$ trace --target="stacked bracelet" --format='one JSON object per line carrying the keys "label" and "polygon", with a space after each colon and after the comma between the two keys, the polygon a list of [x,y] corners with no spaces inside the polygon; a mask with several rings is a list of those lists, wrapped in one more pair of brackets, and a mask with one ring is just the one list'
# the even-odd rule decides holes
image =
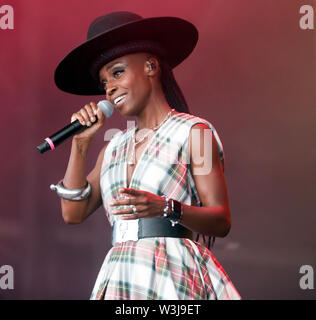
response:
{"label": "stacked bracelet", "polygon": [[169,198],[165,195],[163,195],[163,198],[165,198],[166,205],[164,209],[164,214],[163,212],[162,218],[166,218],[168,217],[169,209]]}
{"label": "stacked bracelet", "polygon": [[85,186],[83,188],[79,189],[68,189],[64,187],[62,180],[57,184],[55,186],[54,184],[50,185],[50,189],[57,192],[58,196],[64,199],[70,200],[73,201],[79,201],[85,199],[89,197],[91,193],[91,185],[87,182]]}
{"label": "stacked bracelet", "polygon": [[[176,224],[178,224],[181,219],[182,219],[183,211],[181,202],[178,201],[173,199],[169,199],[167,196],[163,195],[164,199],[165,197],[166,205],[163,215],[160,217],[165,218],[167,218],[170,222],[173,228]],[[171,213],[169,215],[169,206],[170,208]]]}

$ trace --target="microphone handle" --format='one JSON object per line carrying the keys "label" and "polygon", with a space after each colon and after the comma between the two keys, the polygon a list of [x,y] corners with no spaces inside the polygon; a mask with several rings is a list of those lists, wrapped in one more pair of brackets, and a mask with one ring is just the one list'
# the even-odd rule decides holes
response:
{"label": "microphone handle", "polygon": [[[45,139],[45,141],[38,146],[37,145],[37,150],[41,153],[43,153],[49,150],[53,150],[60,144],[64,141],[72,136],[81,132],[87,128],[87,126],[83,126],[79,121],[80,120],[75,120],[75,121],[68,125],[63,128],[49,137]],[[96,120],[93,124],[97,122],[98,120],[96,116]]]}

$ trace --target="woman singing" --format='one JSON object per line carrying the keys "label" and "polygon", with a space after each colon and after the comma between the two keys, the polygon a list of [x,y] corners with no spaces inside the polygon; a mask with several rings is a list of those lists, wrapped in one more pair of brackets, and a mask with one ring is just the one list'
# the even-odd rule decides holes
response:
{"label": "woman singing", "polygon": [[241,299],[228,276],[207,247],[196,241],[194,233],[214,237],[226,237],[231,227],[230,210],[224,174],[224,155],[222,145],[215,129],[209,121],[190,114],[186,102],[174,77],[172,69],[188,57],[197,43],[198,33],[195,27],[187,21],[173,17],[143,18],[131,12],[114,12],[98,18],[91,23],[86,41],[68,54],[56,68],[55,81],[58,87],[64,91],[82,95],[103,95],[123,117],[135,116],[136,125],[118,132],[102,147],[93,170],[87,176],[85,166],[89,146],[96,132],[102,128],[110,128],[109,122],[94,102],[85,105],[71,117],[71,121],[79,120],[87,129],[73,137],[69,162],[64,178],[58,187],[66,189],[79,189],[81,196],[76,201],[63,197],[61,201],[63,219],[70,224],[81,223],[103,204],[112,229],[112,247],[107,254],[89,299]]}

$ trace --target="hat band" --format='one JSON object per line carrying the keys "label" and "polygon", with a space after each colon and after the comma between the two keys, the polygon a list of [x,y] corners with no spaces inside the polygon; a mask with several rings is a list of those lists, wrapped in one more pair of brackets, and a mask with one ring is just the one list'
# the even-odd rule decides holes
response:
{"label": "hat band", "polygon": [[99,83],[99,72],[102,67],[109,62],[124,55],[139,52],[147,52],[158,55],[160,58],[164,59],[166,56],[166,52],[164,48],[158,42],[146,40],[133,40],[135,41],[130,41],[120,45],[108,49],[99,55],[92,63],[90,68],[90,72],[93,78]]}

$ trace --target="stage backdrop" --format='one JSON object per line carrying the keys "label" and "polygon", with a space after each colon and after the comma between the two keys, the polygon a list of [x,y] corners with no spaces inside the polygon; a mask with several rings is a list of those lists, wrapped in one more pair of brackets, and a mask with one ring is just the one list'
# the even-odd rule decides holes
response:
{"label": "stage backdrop", "polygon": [[[71,115],[85,104],[103,98],[76,96],[59,91],[53,82],[54,69],[67,52],[85,40],[86,32],[90,22],[100,15],[114,11],[133,11],[145,17],[160,16],[176,16],[187,19],[196,25],[199,31],[199,41],[192,55],[174,71],[189,104],[192,113],[208,120],[215,126],[224,146],[226,158],[226,177],[232,216],[232,230],[225,239],[218,238],[212,251],[230,276],[244,299],[315,299],[315,289],[304,289],[300,268],[305,265],[316,268],[315,207],[316,137],[315,86],[315,29],[303,29],[312,21],[304,20],[300,8],[304,5],[316,6],[314,0],[258,0],[140,1],[100,1],[60,1],[21,1],[5,0],[0,6],[11,5],[14,14],[13,29],[0,29],[1,158],[1,171],[0,266],[11,265],[14,272],[14,289],[0,289],[0,299],[88,299],[105,255],[110,248],[110,229],[102,207],[81,225],[68,225],[62,220],[59,199],[48,187],[63,178],[69,155],[71,141],[41,156],[35,148],[44,138],[69,123]],[[88,171],[92,168],[103,143],[103,133],[108,127],[126,128],[126,120],[116,111],[103,131],[96,136],[91,147],[88,160]],[[6,11],[2,8],[0,19]]]}

